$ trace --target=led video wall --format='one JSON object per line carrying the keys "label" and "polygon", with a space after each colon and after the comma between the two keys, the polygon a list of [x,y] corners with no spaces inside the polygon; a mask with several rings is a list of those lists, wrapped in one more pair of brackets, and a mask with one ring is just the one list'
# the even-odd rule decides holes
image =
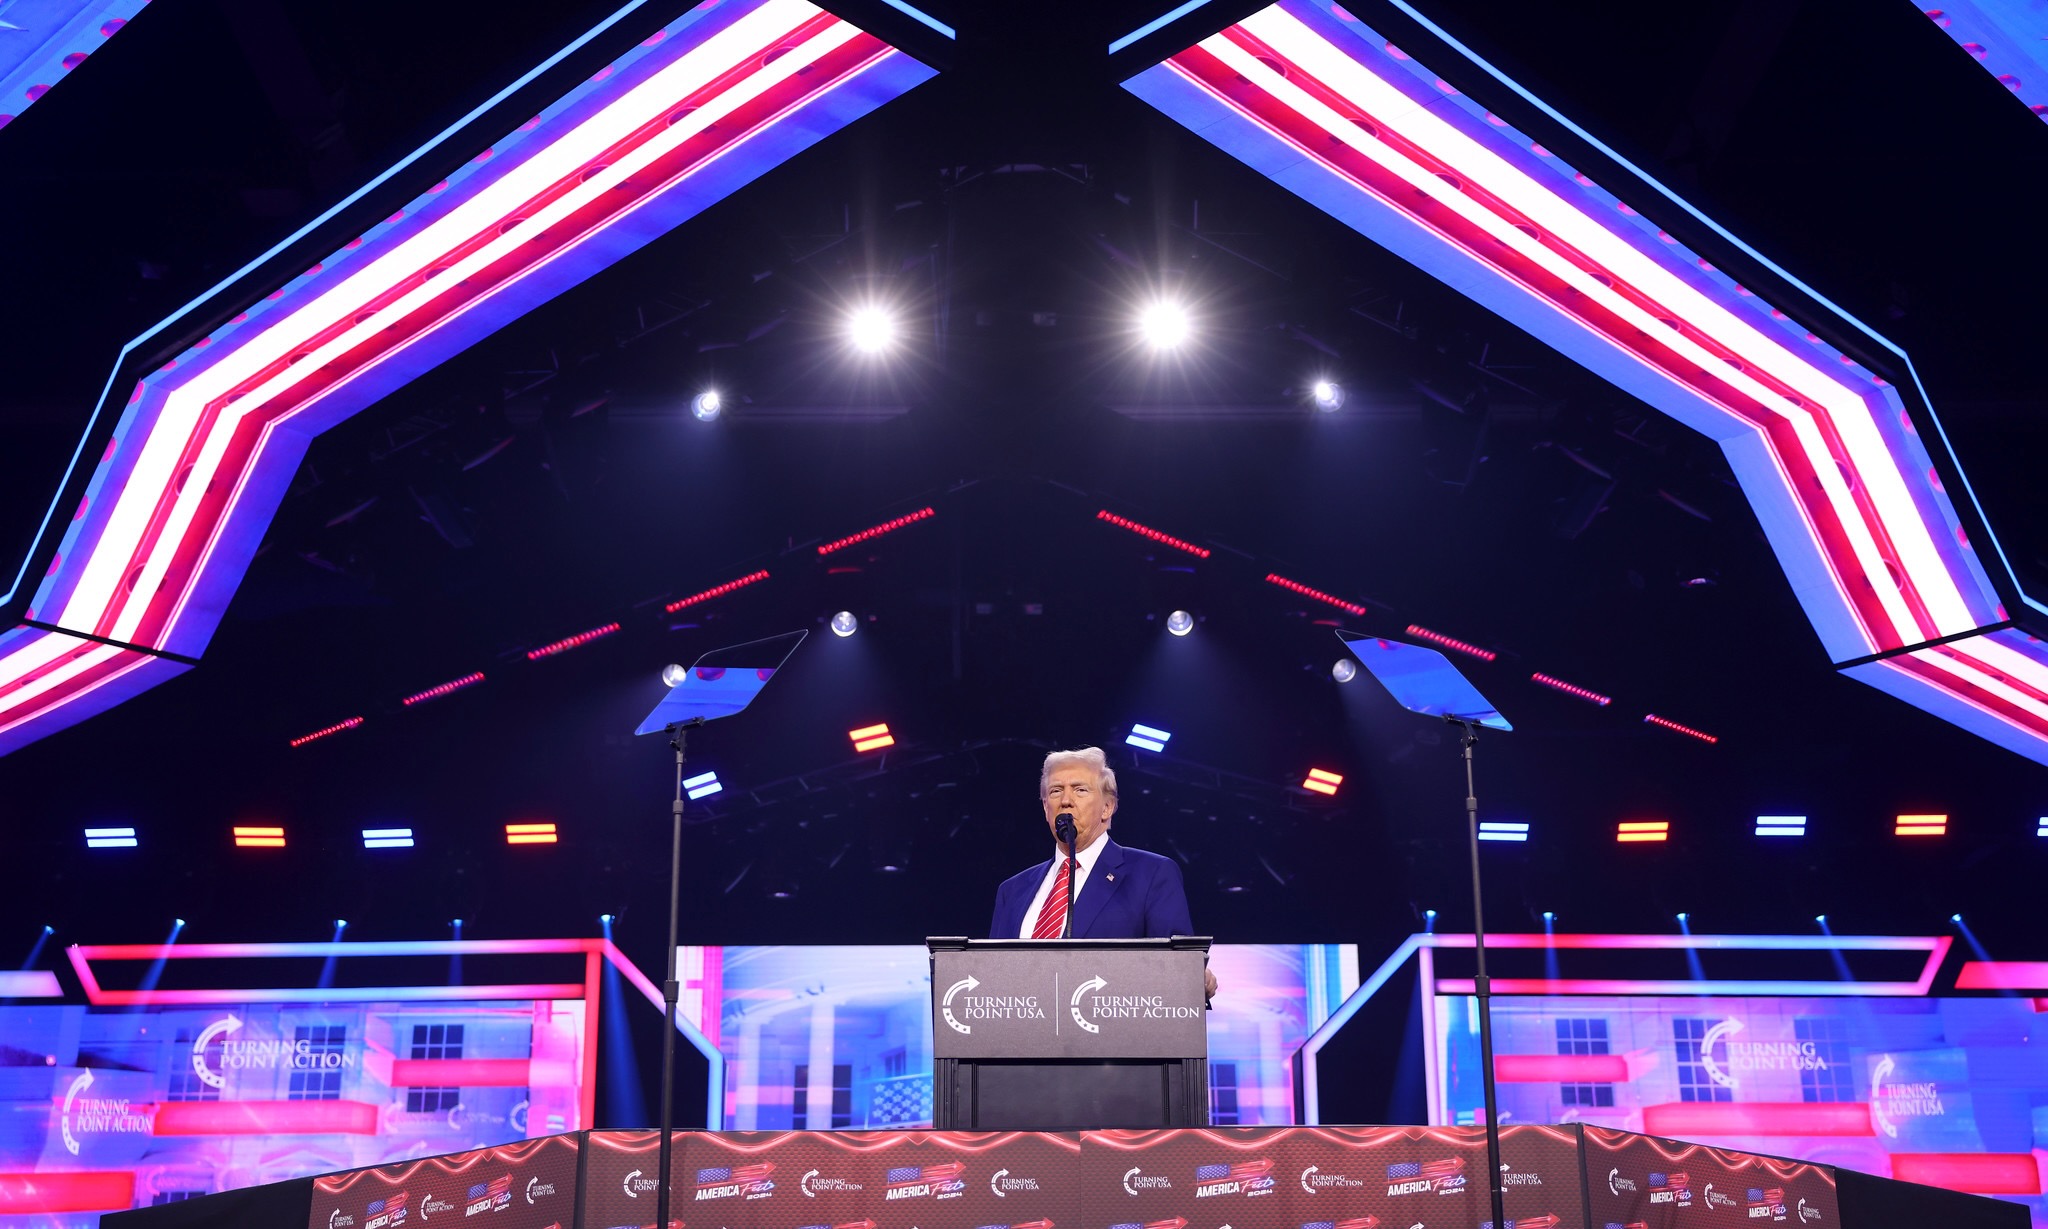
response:
{"label": "led video wall", "polygon": [[[683,988],[679,1011],[726,1059],[723,1130],[854,1129],[930,1126],[932,1118],[932,1018],[928,953],[922,945],[828,947],[757,946],[685,947],[678,952]],[[1212,1120],[1219,1125],[1289,1124],[1294,1120],[1290,1060],[1306,1038],[1359,984],[1355,945],[1307,944],[1223,944],[1212,949],[1210,963],[1221,985],[1208,1022]]]}
{"label": "led video wall", "polygon": [[[2019,1201],[2030,1207],[2034,1225],[2048,1227],[2048,1035],[2041,1000],[2027,998],[1585,997],[1496,997],[1493,1012],[1499,1104],[1503,1123],[1580,1122],[1786,1157]],[[1470,1124],[1483,1103],[1474,999],[1440,995],[1433,1014],[1436,1117]]]}
{"label": "led video wall", "polygon": [[60,1229],[91,1229],[104,1211],[163,1204],[221,1190],[450,1152],[581,1128],[584,1004],[575,1001],[264,1003],[138,1007],[24,1006],[0,1008],[0,1225]]}

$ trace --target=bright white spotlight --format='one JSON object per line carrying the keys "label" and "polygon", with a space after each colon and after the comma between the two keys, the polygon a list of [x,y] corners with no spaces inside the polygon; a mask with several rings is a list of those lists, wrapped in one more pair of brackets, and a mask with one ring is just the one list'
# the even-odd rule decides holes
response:
{"label": "bright white spotlight", "polygon": [[849,611],[841,611],[832,616],[829,626],[836,635],[842,637],[848,637],[854,634],[858,628],[858,621],[855,615]]}
{"label": "bright white spotlight", "polygon": [[1168,617],[1166,625],[1170,633],[1177,636],[1187,636],[1191,631],[1195,621],[1189,612],[1182,610],[1174,610]]}
{"label": "bright white spotlight", "polygon": [[334,920],[335,929],[339,930],[343,930],[347,928],[348,924],[347,920],[338,918]]}
{"label": "bright white spotlight", "polygon": [[715,389],[708,389],[692,397],[690,405],[692,415],[700,421],[709,422],[716,420],[722,412],[722,398]]}
{"label": "bright white spotlight", "polygon": [[679,664],[668,664],[661,669],[660,676],[664,686],[672,688],[680,684],[687,677],[687,669]]}
{"label": "bright white spotlight", "polygon": [[853,346],[864,353],[877,355],[891,348],[897,339],[897,325],[891,313],[879,305],[865,305],[853,311],[847,321],[847,336]]}
{"label": "bright white spotlight", "polygon": [[1166,350],[1176,348],[1188,340],[1192,334],[1192,322],[1185,308],[1172,300],[1160,299],[1146,306],[1139,315],[1139,329],[1148,344],[1155,350]]}
{"label": "bright white spotlight", "polygon": [[1316,408],[1323,412],[1332,412],[1342,407],[1345,399],[1345,390],[1341,385],[1329,380],[1317,380],[1312,387],[1312,395]]}
{"label": "bright white spotlight", "polygon": [[1333,665],[1331,673],[1333,678],[1340,683],[1347,683],[1355,678],[1357,673],[1357,667],[1355,662],[1348,657],[1338,659]]}

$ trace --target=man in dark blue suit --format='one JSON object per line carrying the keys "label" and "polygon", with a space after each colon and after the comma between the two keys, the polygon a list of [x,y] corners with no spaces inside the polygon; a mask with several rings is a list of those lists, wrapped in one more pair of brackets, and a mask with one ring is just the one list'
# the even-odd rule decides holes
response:
{"label": "man in dark blue suit", "polygon": [[[1067,852],[1055,836],[1055,856],[1008,879],[999,886],[989,934],[991,938],[1155,938],[1193,934],[1180,866],[1170,858],[1117,844],[1108,836],[1117,801],[1115,777],[1099,747],[1048,754],[1041,772],[1041,801],[1048,829],[1053,832],[1062,813],[1072,818],[1076,831],[1071,881]],[[1072,899],[1071,932],[1066,931],[1068,898]],[[1215,993],[1213,973],[1207,977],[1209,993]]]}

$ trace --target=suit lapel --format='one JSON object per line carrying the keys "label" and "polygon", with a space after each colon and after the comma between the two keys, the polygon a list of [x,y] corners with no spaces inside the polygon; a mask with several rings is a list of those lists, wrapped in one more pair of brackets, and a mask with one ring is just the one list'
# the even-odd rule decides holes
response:
{"label": "suit lapel", "polygon": [[1029,916],[1035,896],[1045,877],[1054,868],[1054,859],[1049,859],[1035,868],[1035,875],[1021,887],[1016,896],[1014,922],[1004,935],[993,937],[1016,938],[1022,932],[1027,921],[1035,926],[1036,916]]}
{"label": "suit lapel", "polygon": [[1073,936],[1077,938],[1090,937],[1090,929],[1111,898],[1124,885],[1125,877],[1121,870],[1124,858],[1123,850],[1108,837],[1104,837],[1105,847],[1089,872],[1074,906]]}

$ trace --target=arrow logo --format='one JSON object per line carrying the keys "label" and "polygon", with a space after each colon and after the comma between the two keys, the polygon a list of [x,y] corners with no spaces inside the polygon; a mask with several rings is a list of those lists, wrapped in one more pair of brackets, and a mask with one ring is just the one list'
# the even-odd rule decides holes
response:
{"label": "arrow logo", "polygon": [[1300,1176],[1300,1185],[1305,1192],[1312,1194],[1316,1193],[1309,1180],[1310,1176],[1318,1172],[1319,1167],[1312,1165],[1304,1170]]}
{"label": "arrow logo", "polygon": [[624,1193],[629,1197],[635,1198],[639,1197],[633,1189],[634,1180],[642,1176],[643,1171],[637,1169],[626,1174],[622,1182]]}
{"label": "arrow logo", "polygon": [[60,1120],[62,1139],[65,1147],[74,1156],[80,1154],[80,1144],[73,1134],[71,1126],[71,1113],[74,1099],[92,1084],[93,1078],[89,1069],[81,1072],[73,1081],[67,1090],[64,1098]]}
{"label": "arrow logo", "polygon": [[1729,1018],[1709,1028],[1699,1043],[1699,1061],[1711,1079],[1716,1083],[1731,1089],[1738,1087],[1739,1079],[1723,1070],[1714,1060],[1712,1052],[1715,1045],[1724,1043],[1726,1037],[1742,1031],[1745,1026],[1739,1019]]}
{"label": "arrow logo", "polygon": [[1895,1071],[1895,1059],[1886,1053],[1872,1070],[1870,1110],[1870,1115],[1887,1137],[1897,1138],[1897,1127],[1882,1110],[1882,1089],[1886,1080]]}
{"label": "arrow logo", "polygon": [[990,1184],[992,1193],[998,1197],[1007,1197],[1000,1185],[1001,1179],[1007,1176],[1009,1172],[1006,1168],[997,1171],[991,1175]]}
{"label": "arrow logo", "polygon": [[961,1034],[971,1034],[971,1026],[958,1022],[951,1010],[951,1004],[955,996],[963,990],[973,991],[981,984],[971,975],[952,984],[943,997],[941,1009],[942,1017],[949,1026]]}
{"label": "arrow logo", "polygon": [[239,1030],[244,1022],[231,1014],[202,1030],[194,1042],[191,1054],[191,1062],[194,1073],[202,1082],[219,1091],[225,1087],[224,1076],[208,1067],[205,1060],[205,1050],[215,1039]]}
{"label": "arrow logo", "polygon": [[1610,1190],[1610,1194],[1617,1196],[1619,1193],[1617,1183],[1618,1171],[1618,1167],[1610,1169],[1607,1182]]}
{"label": "arrow logo", "polygon": [[1084,995],[1091,990],[1099,990],[1106,987],[1105,980],[1098,975],[1077,985],[1070,999],[1070,1015],[1077,1026],[1091,1033],[1099,1033],[1099,1027],[1084,1018],[1079,1004]]}

